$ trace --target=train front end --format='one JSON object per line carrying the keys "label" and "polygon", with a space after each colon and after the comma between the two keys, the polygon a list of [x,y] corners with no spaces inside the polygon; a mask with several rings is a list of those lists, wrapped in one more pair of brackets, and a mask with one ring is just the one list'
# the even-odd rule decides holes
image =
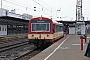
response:
{"label": "train front end", "polygon": [[37,17],[39,18],[34,18],[29,21],[28,28],[28,39],[29,43],[34,44],[36,46],[47,45],[51,43],[53,39],[52,28],[52,24],[53,26],[52,22],[53,21],[47,18],[41,17]]}

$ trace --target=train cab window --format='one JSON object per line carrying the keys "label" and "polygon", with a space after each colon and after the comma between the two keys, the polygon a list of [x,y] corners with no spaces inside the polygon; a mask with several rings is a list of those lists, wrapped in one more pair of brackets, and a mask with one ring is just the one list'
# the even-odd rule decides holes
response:
{"label": "train cab window", "polygon": [[46,24],[46,28],[48,29],[45,30],[49,31],[50,27],[49,29],[49,24]]}
{"label": "train cab window", "polygon": [[35,31],[36,27],[35,23],[34,25],[33,23],[31,27],[33,28],[30,30]]}
{"label": "train cab window", "polygon": [[49,32],[50,30],[50,26],[49,25],[51,24],[47,23],[32,23],[31,26],[32,27],[31,31],[44,32],[42,31],[46,32]]}

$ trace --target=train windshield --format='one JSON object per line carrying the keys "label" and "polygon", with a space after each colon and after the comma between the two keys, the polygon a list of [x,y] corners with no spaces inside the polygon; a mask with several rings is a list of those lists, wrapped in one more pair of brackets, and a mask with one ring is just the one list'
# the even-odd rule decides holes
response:
{"label": "train windshield", "polygon": [[50,23],[31,23],[31,31],[34,32],[49,32],[50,30]]}

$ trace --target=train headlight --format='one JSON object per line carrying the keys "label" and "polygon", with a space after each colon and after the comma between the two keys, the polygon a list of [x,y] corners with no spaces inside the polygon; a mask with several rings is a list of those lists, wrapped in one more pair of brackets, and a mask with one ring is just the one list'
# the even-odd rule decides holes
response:
{"label": "train headlight", "polygon": [[49,35],[46,36],[49,37]]}
{"label": "train headlight", "polygon": [[31,36],[34,37],[34,35]]}

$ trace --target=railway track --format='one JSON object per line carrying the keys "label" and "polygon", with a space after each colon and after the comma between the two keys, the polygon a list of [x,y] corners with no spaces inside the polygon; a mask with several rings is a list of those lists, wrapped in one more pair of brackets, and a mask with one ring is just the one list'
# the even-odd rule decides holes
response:
{"label": "railway track", "polygon": [[[4,38],[0,39],[0,49],[5,48],[3,47],[8,47],[14,45],[22,43],[27,41],[27,39],[26,38],[22,39],[23,38],[19,39],[21,38],[9,37],[2,37]],[[7,38],[8,38],[8,39],[7,40]]]}
{"label": "railway track", "polygon": [[14,45],[2,47],[2,49],[0,49],[0,53],[1,53],[8,50],[19,47],[27,44],[29,42],[25,42],[21,43],[19,45],[19,43]]}
{"label": "railway track", "polygon": [[[27,60],[34,56],[40,52],[40,50],[33,45],[31,45],[26,41],[28,40],[24,39],[22,41],[22,37],[20,40],[16,39],[18,40],[14,39],[16,40],[9,39],[11,40],[2,40],[2,42],[0,44],[0,60]],[[5,46],[4,47],[4,45],[5,45]]]}
{"label": "railway track", "polygon": [[[27,42],[28,41],[16,43],[13,44],[1,47],[0,48],[1,49],[7,48],[15,45],[21,44]],[[7,44],[8,44],[8,43],[7,42]],[[2,45],[3,45],[3,44],[2,43]]]}
{"label": "railway track", "polygon": [[35,48],[37,48],[32,45],[29,45],[28,42],[24,42],[26,43],[19,44],[12,46],[1,49],[0,50],[0,60],[4,60],[2,59],[7,60],[20,59],[24,56],[36,50]]}
{"label": "railway track", "polygon": [[32,50],[27,52],[24,54],[12,60],[28,60],[32,57],[41,52],[40,51],[38,48],[36,48]]}

